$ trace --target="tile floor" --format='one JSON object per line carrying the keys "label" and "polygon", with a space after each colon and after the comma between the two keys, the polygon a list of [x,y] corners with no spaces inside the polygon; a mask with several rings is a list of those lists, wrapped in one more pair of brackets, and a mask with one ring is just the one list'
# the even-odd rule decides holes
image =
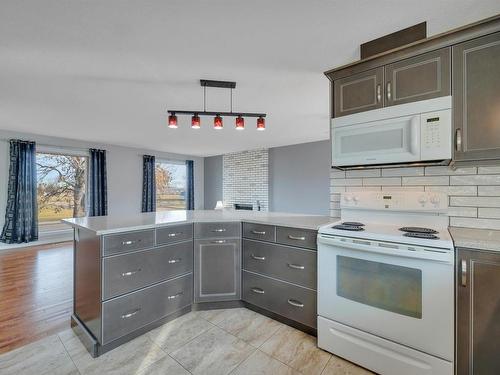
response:
{"label": "tile floor", "polygon": [[127,343],[97,358],[93,359],[70,329],[7,353],[0,355],[0,374],[5,375],[35,374],[40,375],[94,374],[175,375],[201,374],[206,375],[258,375],[270,374],[275,375],[341,375],[363,375],[372,373],[317,348],[315,338],[245,308],[191,312]]}

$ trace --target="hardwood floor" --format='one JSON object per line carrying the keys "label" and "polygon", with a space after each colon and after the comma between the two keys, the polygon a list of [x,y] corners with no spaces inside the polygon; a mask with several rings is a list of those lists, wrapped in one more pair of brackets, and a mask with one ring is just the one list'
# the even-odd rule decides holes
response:
{"label": "hardwood floor", "polygon": [[73,264],[72,243],[44,245],[16,250],[12,250],[0,252],[0,354],[63,330],[69,328],[72,308],[72,286]]}

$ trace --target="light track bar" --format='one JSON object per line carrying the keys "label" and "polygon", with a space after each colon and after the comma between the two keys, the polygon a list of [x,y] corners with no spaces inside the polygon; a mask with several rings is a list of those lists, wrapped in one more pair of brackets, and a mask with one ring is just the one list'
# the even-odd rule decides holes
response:
{"label": "light track bar", "polygon": [[201,79],[200,82],[201,86],[206,87],[230,88],[233,89],[236,87],[236,82],[228,81],[207,80],[205,80]]}
{"label": "light track bar", "polygon": [[233,112],[225,112],[203,111],[196,111],[176,110],[167,110],[167,112],[171,114],[188,115],[192,115],[196,114],[199,116],[214,116],[218,115],[223,117],[224,116],[239,117],[237,116],[248,117],[256,117],[254,118],[262,117],[266,117],[266,113],[255,113]]}

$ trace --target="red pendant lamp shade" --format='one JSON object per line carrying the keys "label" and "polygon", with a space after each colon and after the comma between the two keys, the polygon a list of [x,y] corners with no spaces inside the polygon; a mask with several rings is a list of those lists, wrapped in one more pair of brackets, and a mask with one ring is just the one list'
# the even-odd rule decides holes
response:
{"label": "red pendant lamp shade", "polygon": [[200,129],[201,125],[200,116],[199,118],[198,114],[194,114],[192,117],[191,128],[194,129]]}
{"label": "red pendant lamp shade", "polygon": [[223,129],[223,121],[221,116],[220,115],[216,115],[214,119],[214,129],[218,130]]}
{"label": "red pendant lamp shade", "polygon": [[177,120],[177,116],[176,115],[172,113],[168,118],[168,127],[171,128],[178,128]]}
{"label": "red pendant lamp shade", "polygon": [[257,130],[261,131],[265,130],[265,119],[263,117],[259,117],[257,120]]}
{"label": "red pendant lamp shade", "polygon": [[238,116],[236,119],[236,129],[239,130],[244,130],[244,118],[242,116]]}

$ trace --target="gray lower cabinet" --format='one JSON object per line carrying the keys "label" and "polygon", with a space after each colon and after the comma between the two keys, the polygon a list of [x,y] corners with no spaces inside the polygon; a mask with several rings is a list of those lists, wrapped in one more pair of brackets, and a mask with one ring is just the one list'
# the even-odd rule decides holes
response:
{"label": "gray lower cabinet", "polygon": [[384,87],[385,101],[385,106],[395,105],[422,100],[451,95],[451,47],[447,47],[441,49],[396,62],[385,66],[385,83]]}
{"label": "gray lower cabinet", "polygon": [[456,375],[479,375],[500,374],[500,358],[498,345],[500,340],[500,253],[463,249],[458,249],[457,260],[457,320],[457,329],[456,336],[457,340]]}
{"label": "gray lower cabinet", "polygon": [[317,310],[317,295],[316,291],[291,284],[244,270],[243,275],[242,299],[247,302],[280,315],[292,320],[313,328],[316,328]]}
{"label": "gray lower cabinet", "polygon": [[138,329],[146,325],[156,321],[189,305],[192,303],[192,273],[184,276],[171,280],[104,302],[102,307],[103,321],[103,333],[102,342],[106,344]]}
{"label": "gray lower cabinet", "polygon": [[195,278],[194,283],[194,302],[212,302],[240,300],[241,294],[241,240],[238,238],[229,239],[225,238],[213,239],[195,240],[194,267],[194,272]]}
{"label": "gray lower cabinet", "polygon": [[500,33],[496,33],[459,44],[453,47],[453,112],[455,136],[455,146],[454,161],[480,161],[500,158],[500,133],[499,129],[500,87]]}
{"label": "gray lower cabinet", "polygon": [[379,108],[383,107],[384,103],[383,96],[384,68],[380,67],[351,76],[334,81],[333,86],[333,100],[334,116],[337,117]]}

